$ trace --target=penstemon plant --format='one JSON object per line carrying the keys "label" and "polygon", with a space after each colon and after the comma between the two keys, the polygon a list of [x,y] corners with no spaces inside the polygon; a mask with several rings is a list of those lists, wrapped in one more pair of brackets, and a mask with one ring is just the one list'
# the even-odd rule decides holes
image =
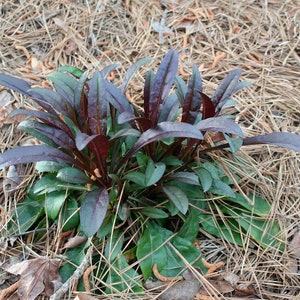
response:
{"label": "penstemon plant", "polygon": [[[70,66],[63,67],[48,76],[53,85],[53,89],[33,88],[26,81],[1,73],[0,84],[30,98],[40,107],[36,110],[21,109],[14,111],[13,115],[22,114],[30,117],[19,124],[19,128],[38,139],[41,145],[11,148],[0,155],[0,168],[23,163],[37,162],[36,168],[42,175],[18,206],[16,215],[22,232],[39,223],[42,216],[62,225],[64,230],[75,228],[86,236],[109,240],[107,247],[122,250],[125,234],[120,228],[130,227],[136,220],[140,223],[141,233],[128,251],[133,259],[138,259],[144,279],[153,276],[152,267],[155,262],[165,276],[176,276],[184,270],[185,264],[178,253],[195,266],[205,269],[200,261],[201,251],[193,245],[201,225],[211,234],[242,246],[242,232],[250,232],[251,238],[265,248],[278,242],[279,225],[275,222],[271,225],[263,219],[269,212],[271,206],[264,199],[251,195],[247,198],[232,189],[233,183],[217,161],[213,161],[207,154],[225,148],[234,154],[242,145],[271,144],[300,152],[300,137],[296,134],[280,132],[245,138],[239,125],[229,116],[224,114],[223,108],[230,102],[231,95],[250,84],[246,82],[240,82],[241,68],[228,73],[211,98],[203,92],[202,80],[197,67],[193,68],[192,75],[187,85],[177,74],[178,53],[171,49],[166,55],[155,73],[151,70],[146,74],[142,106],[133,105],[125,96],[126,89],[135,72],[151,59],[145,58],[132,65],[126,73],[121,87],[117,87],[106,79],[108,74],[118,66],[112,65],[92,74]],[[129,269],[121,275],[112,269],[107,277],[107,283],[114,284],[117,291],[129,287],[119,283],[138,275],[136,270],[129,267],[125,255],[114,252],[106,256],[116,268]],[[226,221],[207,214],[208,207],[217,213],[221,211],[230,218]],[[207,142],[206,137],[212,132],[217,133],[213,138],[214,146]],[[131,284],[132,289],[139,290],[141,282],[135,279]]]}

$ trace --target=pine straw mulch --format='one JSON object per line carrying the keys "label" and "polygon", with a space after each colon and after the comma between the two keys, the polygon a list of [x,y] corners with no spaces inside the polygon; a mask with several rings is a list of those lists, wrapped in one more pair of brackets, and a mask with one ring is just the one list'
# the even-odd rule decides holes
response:
{"label": "pine straw mulch", "polygon": [[[115,73],[114,81],[118,84],[129,65],[139,59],[148,56],[155,58],[149,66],[154,67],[162,58],[168,49],[173,48],[180,53],[180,74],[188,80],[194,64],[198,66],[203,77],[205,90],[209,95],[229,71],[239,66],[243,68],[243,79],[254,83],[233,98],[238,101],[237,118],[242,125],[245,135],[282,131],[299,133],[300,83],[300,4],[298,0],[240,1],[226,0],[214,1],[178,0],[155,2],[138,0],[70,1],[11,1],[5,0],[1,2],[0,35],[0,51],[1,71],[29,79],[35,85],[45,81],[43,76],[60,66],[68,64],[91,70],[118,62],[121,66]],[[285,242],[289,244],[300,228],[300,193],[299,189],[300,175],[300,157],[298,153],[273,147],[261,146],[244,148],[240,153],[252,172],[235,168],[241,178],[240,185],[244,190],[249,189],[264,196],[273,204],[270,219],[279,220]],[[300,252],[298,244],[296,253],[275,251],[251,248],[251,244],[241,248],[204,235],[200,243],[205,257],[210,261],[224,260],[226,270],[240,274],[246,282],[251,282],[262,299],[300,299],[299,261],[293,260]],[[1,150],[23,143],[26,138],[16,128],[16,119],[6,118],[9,110],[31,104],[28,100],[14,94],[12,101],[0,110],[1,140]],[[25,188],[33,183],[35,176],[32,166],[17,169],[23,178],[20,189],[10,195],[4,188],[1,194],[1,235],[5,236],[6,226],[11,210],[22,198]],[[18,245],[42,255],[54,253],[55,249],[46,244],[32,244],[29,236],[17,238],[13,247],[7,243],[9,239],[1,238],[2,253],[1,261],[20,255]],[[141,94],[143,81],[147,68],[143,68],[132,82],[128,96],[137,103]],[[10,283],[9,279],[0,275],[1,288]],[[158,23],[167,27],[157,32]]]}

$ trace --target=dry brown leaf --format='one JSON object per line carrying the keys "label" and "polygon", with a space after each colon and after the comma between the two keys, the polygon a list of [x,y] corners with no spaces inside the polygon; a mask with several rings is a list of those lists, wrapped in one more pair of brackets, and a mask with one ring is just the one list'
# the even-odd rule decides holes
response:
{"label": "dry brown leaf", "polygon": [[55,282],[61,281],[61,277],[57,273],[58,269],[60,265],[60,261],[56,259],[50,259],[46,257],[42,257],[33,259],[21,262],[14,265],[6,269],[7,272],[17,275],[21,275],[18,290],[18,296],[22,299],[28,299],[33,300],[37,298],[40,294],[44,292],[47,296],[51,296],[54,292],[54,286]]}
{"label": "dry brown leaf", "polygon": [[74,237],[73,237],[69,239],[68,240],[65,244],[63,248],[66,249],[75,248],[81,245],[88,240],[86,239],[88,238],[81,236],[76,236]]}

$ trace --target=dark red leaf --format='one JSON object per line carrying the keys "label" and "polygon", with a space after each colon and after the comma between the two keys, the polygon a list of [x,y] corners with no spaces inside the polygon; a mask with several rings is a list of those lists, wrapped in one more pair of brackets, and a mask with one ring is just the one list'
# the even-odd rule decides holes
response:
{"label": "dark red leaf", "polygon": [[191,124],[195,124],[194,123],[199,113],[201,107],[202,99],[200,92],[202,92],[202,82],[200,74],[198,69],[195,65],[193,68],[193,73],[190,79],[185,97],[184,99],[182,115],[182,122],[186,122]]}
{"label": "dark red leaf", "polygon": [[150,99],[151,87],[153,82],[154,76],[154,72],[151,70],[147,72],[144,85],[144,112],[145,116],[149,117],[149,113]]}
{"label": "dark red leaf", "polygon": [[152,126],[156,125],[158,118],[159,105],[163,103],[169,93],[175,78],[178,66],[178,55],[176,51],[170,50],[166,55],[160,65],[151,85],[150,99],[149,104],[149,109],[146,110],[149,111],[149,116],[147,115],[145,116],[151,120]]}
{"label": "dark red leaf", "polygon": [[96,71],[93,76],[89,84],[90,89],[88,97],[88,113],[89,123],[90,129],[92,134],[106,134],[107,120],[107,93],[105,87],[104,80],[100,72]]}
{"label": "dark red leaf", "polygon": [[76,162],[73,158],[61,151],[57,149],[43,145],[39,145],[35,146],[16,147],[12,149],[7,150],[2,154],[0,154],[0,169],[13,165],[25,163],[29,163],[41,161],[67,162],[68,163],[76,164]]}
{"label": "dark red leaf", "polygon": [[248,145],[265,144],[269,144],[289,149],[299,152],[300,152],[300,135],[294,134],[295,133],[281,132],[275,132],[273,133],[256,136],[244,139],[243,142],[243,146]]}
{"label": "dark red leaf", "polygon": [[200,94],[201,94],[203,108],[202,109],[202,120],[204,120],[208,118],[214,117],[215,115],[215,106],[211,99],[205,94],[201,92]]}

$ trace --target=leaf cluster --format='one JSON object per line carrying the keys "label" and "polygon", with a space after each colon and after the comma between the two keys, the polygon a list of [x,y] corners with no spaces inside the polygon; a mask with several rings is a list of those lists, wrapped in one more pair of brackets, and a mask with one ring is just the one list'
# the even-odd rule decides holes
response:
{"label": "leaf cluster", "polygon": [[[197,67],[193,68],[192,75],[187,85],[177,74],[178,53],[170,49],[156,71],[148,71],[145,81],[141,107],[131,102],[126,97],[127,87],[135,72],[151,59],[145,58],[132,65],[125,74],[121,88],[107,80],[108,74],[118,66],[112,65],[91,74],[70,66],[66,66],[47,76],[52,83],[53,89],[32,87],[24,80],[0,73],[0,84],[32,99],[40,107],[35,110],[21,109],[14,111],[12,115],[23,114],[29,118],[19,124],[19,128],[38,139],[42,143],[36,146],[18,147],[5,151],[0,157],[0,168],[21,163],[37,162],[36,169],[44,174],[33,187],[18,208],[18,216],[26,225],[20,229],[25,232],[44,214],[56,223],[61,222],[64,230],[76,227],[87,236],[97,234],[100,239],[112,235],[114,225],[127,226],[130,220],[141,220],[141,224],[146,224],[134,248],[134,257],[141,260],[140,266],[145,279],[153,274],[151,270],[154,260],[167,276],[174,276],[182,271],[183,263],[176,253],[188,250],[185,257],[191,263],[196,263],[201,253],[191,244],[197,235],[200,222],[209,233],[242,244],[239,230],[248,231],[250,227],[253,238],[266,246],[270,245],[278,230],[273,226],[274,235],[262,236],[267,229],[265,221],[237,217],[247,214],[253,214],[253,207],[247,206],[245,198],[232,190],[232,183],[217,162],[213,162],[207,157],[208,152],[225,149],[235,153],[241,146],[267,143],[300,151],[300,137],[291,133],[273,133],[244,139],[239,125],[229,116],[224,113],[224,108],[233,103],[230,96],[250,84],[239,80],[243,70],[239,68],[227,74],[211,98],[203,92],[201,76]],[[205,214],[208,204],[213,211],[232,217],[225,223]],[[115,256],[114,263],[126,269],[127,263],[124,256]],[[177,218],[183,225],[174,237],[172,223]],[[254,213],[259,220],[266,212],[258,209]],[[212,196],[219,196],[222,201],[209,202]],[[213,140],[214,146],[207,142],[208,135]],[[254,205],[261,201],[253,198]]]}

